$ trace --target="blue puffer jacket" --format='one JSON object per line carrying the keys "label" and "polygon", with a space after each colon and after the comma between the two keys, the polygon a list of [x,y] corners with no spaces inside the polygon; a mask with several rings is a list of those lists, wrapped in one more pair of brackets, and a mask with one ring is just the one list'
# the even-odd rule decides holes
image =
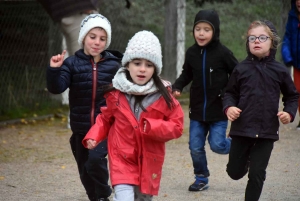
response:
{"label": "blue puffer jacket", "polygon": [[109,51],[107,50],[101,53],[102,59],[97,63],[95,65],[91,56],[84,54],[83,49],[81,49],[76,52],[74,56],[71,56],[66,59],[61,67],[57,68],[47,67],[47,87],[50,93],[59,94],[63,92],[68,88],[70,89],[69,94],[70,120],[70,125],[74,134],[78,134],[85,135],[94,123],[96,117],[100,112],[100,107],[106,104],[103,94],[103,88],[111,83],[114,76],[120,66],[120,62],[122,57],[121,53],[117,51]]}
{"label": "blue puffer jacket", "polygon": [[291,0],[291,9],[288,16],[288,20],[286,25],[286,29],[284,37],[281,51],[283,60],[284,62],[287,66],[291,66],[291,65],[298,69],[300,69],[300,22],[298,16],[298,12],[296,6],[296,0]]}

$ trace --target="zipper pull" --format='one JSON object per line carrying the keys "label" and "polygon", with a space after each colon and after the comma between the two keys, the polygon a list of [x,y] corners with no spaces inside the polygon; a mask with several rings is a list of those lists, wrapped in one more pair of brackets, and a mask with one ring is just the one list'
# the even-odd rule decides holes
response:
{"label": "zipper pull", "polygon": [[203,50],[202,48],[201,51],[201,55],[203,51]]}
{"label": "zipper pull", "polygon": [[94,71],[98,70],[97,69],[97,65],[98,64],[94,63],[93,68]]}

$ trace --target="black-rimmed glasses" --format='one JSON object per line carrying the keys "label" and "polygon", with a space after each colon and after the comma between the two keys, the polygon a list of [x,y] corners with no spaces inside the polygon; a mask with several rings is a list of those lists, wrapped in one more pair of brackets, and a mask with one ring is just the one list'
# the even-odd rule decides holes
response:
{"label": "black-rimmed glasses", "polygon": [[251,43],[253,43],[257,40],[255,39],[259,39],[260,42],[264,42],[267,41],[268,37],[269,39],[270,37],[263,35],[261,35],[258,37],[251,35],[252,36],[248,36],[248,41]]}

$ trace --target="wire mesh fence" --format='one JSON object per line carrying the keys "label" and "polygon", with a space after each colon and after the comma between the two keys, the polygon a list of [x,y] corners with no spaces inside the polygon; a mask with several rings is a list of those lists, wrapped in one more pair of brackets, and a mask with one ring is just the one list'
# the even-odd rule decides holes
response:
{"label": "wire mesh fence", "polygon": [[[126,1],[111,1],[99,0],[99,12],[108,18],[112,25],[112,42],[109,48],[124,52],[129,39],[139,30],[149,30],[155,33],[160,40],[164,54],[171,47],[174,53],[171,58],[164,59],[164,69],[163,74],[167,79],[173,72],[177,77],[183,61],[186,48],[194,43],[192,31],[194,16],[200,9],[213,8],[217,10],[220,16],[221,26],[221,42],[233,51],[239,61],[245,57],[245,41],[244,34],[250,22],[256,19],[270,19],[278,29],[282,37],[287,13],[290,8],[290,0],[250,0],[245,2],[241,0],[232,0],[232,3],[204,3],[202,7],[197,7],[194,0],[174,0],[154,1],[130,0],[131,4],[130,8],[126,8]],[[25,1],[0,1],[0,8],[0,121],[10,118],[20,118],[26,115],[38,114],[44,111],[61,106],[61,100],[53,98],[46,88],[46,69],[51,56],[61,52],[63,38],[58,26],[51,19],[39,3],[33,0]],[[170,46],[166,45],[171,39],[170,29],[176,32],[176,41]],[[167,16],[177,7],[177,18],[173,21]]]}

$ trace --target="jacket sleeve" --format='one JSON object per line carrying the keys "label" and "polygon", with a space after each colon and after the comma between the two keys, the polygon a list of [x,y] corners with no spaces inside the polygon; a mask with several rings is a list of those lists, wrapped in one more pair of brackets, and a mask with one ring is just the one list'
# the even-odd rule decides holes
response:
{"label": "jacket sleeve", "polygon": [[172,86],[172,91],[178,91],[182,92],[183,88],[191,82],[193,78],[193,75],[192,70],[187,61],[187,54],[189,53],[186,53],[185,60],[183,65],[183,69],[180,75],[175,81],[175,82]]}
{"label": "jacket sleeve", "polygon": [[292,79],[291,78],[288,72],[286,72],[283,77],[282,80],[281,90],[283,97],[282,96],[282,101],[284,106],[283,111],[288,112],[293,117],[291,121],[292,123],[297,113],[298,104],[299,94],[296,89]]}
{"label": "jacket sleeve", "polygon": [[[224,64],[227,70],[228,76],[230,76],[235,67],[238,63],[238,61],[233,54],[233,52],[227,48],[228,47],[223,46],[225,49],[223,58],[224,60]],[[226,88],[223,88],[220,95],[222,99],[224,97],[225,89]]]}
{"label": "jacket sleeve", "polygon": [[224,97],[222,103],[223,101],[223,111],[225,114],[226,109],[231,106],[237,106],[240,92],[238,84],[238,71],[235,69],[232,73],[229,79],[229,81],[225,89]]}
{"label": "jacket sleeve", "polygon": [[82,141],[83,145],[87,148],[86,140],[91,139],[96,140],[97,144],[106,139],[111,126],[114,121],[113,122],[113,117],[108,107],[101,107],[101,113],[96,117],[96,121],[95,123],[90,129],[83,140]]}
{"label": "jacket sleeve", "polygon": [[228,70],[227,70],[229,75],[231,75],[231,74],[235,67],[238,63],[238,61],[233,54],[234,53],[230,50],[226,48],[227,50],[224,56],[225,60],[225,64],[226,64]]}
{"label": "jacket sleeve", "polygon": [[68,60],[65,60],[62,66],[58,68],[55,68],[48,66],[46,74],[47,80],[47,87],[48,91],[54,94],[59,94],[65,91],[70,85],[71,81],[70,64],[69,65],[66,61]]}
{"label": "jacket sleeve", "polygon": [[[293,31],[292,30],[292,21],[289,16],[286,26],[286,28],[282,44],[281,53],[283,61],[286,64],[284,65],[291,66],[293,61],[293,60],[291,52],[291,43]],[[294,34],[297,33],[296,29]]]}
{"label": "jacket sleeve", "polygon": [[[141,132],[141,133],[154,140],[162,142],[166,142],[173,139],[179,138],[182,134],[183,130],[184,118],[184,114],[182,109],[180,105],[177,100],[174,100],[175,104],[176,104],[172,110],[164,119],[144,118],[142,119],[140,127],[142,131]],[[145,133],[143,130],[145,123],[147,128]]]}

